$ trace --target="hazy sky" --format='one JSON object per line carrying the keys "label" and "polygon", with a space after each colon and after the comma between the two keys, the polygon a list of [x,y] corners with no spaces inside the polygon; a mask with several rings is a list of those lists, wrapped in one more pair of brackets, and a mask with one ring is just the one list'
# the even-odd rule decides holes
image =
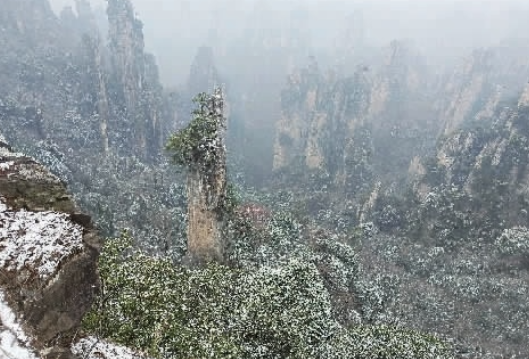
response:
{"label": "hazy sky", "polygon": [[[350,24],[349,14],[361,12],[363,35],[366,42],[373,46],[385,46],[393,39],[411,39],[421,51],[435,61],[441,62],[445,59],[465,56],[474,48],[494,45],[506,37],[525,37],[529,32],[529,1],[525,0],[132,0],[137,14],[144,24],[146,48],[156,56],[162,73],[168,74],[165,79],[182,75],[179,81],[183,80],[184,69],[188,69],[197,47],[205,44],[213,29],[217,30],[220,41],[228,45],[236,42],[243,36],[247,36],[248,29],[259,29],[268,31],[283,27],[297,28],[301,25],[312,37],[312,46],[331,46]],[[50,0],[57,11],[67,4],[73,4],[75,0]],[[92,4],[104,5],[105,0],[91,0]],[[252,9],[256,3],[260,10],[256,14]]]}

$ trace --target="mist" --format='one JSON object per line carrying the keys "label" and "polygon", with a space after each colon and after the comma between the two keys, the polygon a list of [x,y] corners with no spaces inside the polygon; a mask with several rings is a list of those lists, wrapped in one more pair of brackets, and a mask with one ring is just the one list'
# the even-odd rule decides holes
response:
{"label": "mist", "polygon": [[[137,16],[144,24],[146,49],[155,55],[160,68],[161,79],[164,84],[173,86],[185,82],[197,47],[204,45],[212,46],[217,56],[230,56],[229,63],[244,61],[244,56],[233,59],[228,50],[261,32],[288,34],[295,30],[305,43],[304,51],[322,61],[337,49],[347,30],[354,32],[357,42],[374,47],[384,47],[393,39],[410,41],[431,64],[439,67],[451,65],[469,54],[473,49],[497,45],[504,39],[525,37],[529,29],[526,19],[529,14],[529,3],[521,1],[420,1],[416,0],[396,1],[325,1],[321,0],[299,1],[273,1],[243,0],[211,1],[134,0]],[[64,6],[73,5],[73,0],[50,0],[57,14]],[[104,7],[104,1],[92,0],[94,8]]]}
{"label": "mist", "polygon": [[[2,306],[12,302],[30,336],[18,344],[39,345],[30,352],[69,357],[72,341],[97,351],[78,354],[86,359],[105,354],[84,339],[121,344],[155,358],[191,357],[298,358],[528,358],[529,288],[529,7],[527,0],[493,1],[429,0],[1,0],[0,15],[0,260]],[[55,242],[68,245],[71,231],[83,236],[68,251],[40,257]],[[100,277],[101,295],[92,301],[95,284],[80,285],[76,279]],[[37,274],[51,263],[55,269],[49,283]],[[22,266],[10,266],[13,255],[25,260]]]}

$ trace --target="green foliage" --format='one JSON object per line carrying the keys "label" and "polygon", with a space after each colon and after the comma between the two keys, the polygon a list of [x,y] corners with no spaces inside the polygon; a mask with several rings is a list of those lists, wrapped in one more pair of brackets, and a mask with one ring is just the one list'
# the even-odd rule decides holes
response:
{"label": "green foliage", "polygon": [[378,358],[382,359],[397,358],[445,358],[450,357],[450,350],[448,346],[444,344],[436,337],[419,333],[412,330],[381,325],[379,326],[360,326],[351,328],[350,333],[354,346],[354,353],[353,358]]}
{"label": "green foliage", "polygon": [[223,206],[224,214],[229,214],[227,215],[233,214],[235,209],[241,204],[241,196],[237,189],[236,185],[233,185],[235,184],[229,182],[226,186],[226,194],[223,202]]}
{"label": "green foliage", "polygon": [[203,270],[195,271],[173,267],[169,261],[149,257],[131,247],[131,239],[125,235],[119,239],[108,241],[100,258],[100,271],[103,285],[101,298],[84,320],[85,329],[116,342],[145,352],[155,357],[190,357],[247,358],[258,357],[304,358],[322,342],[321,332],[331,332],[333,327],[328,295],[318,278],[318,273],[314,266],[296,260],[283,267],[247,271],[233,270],[214,264]]}
{"label": "green foliage", "polygon": [[192,100],[198,106],[193,112],[193,119],[186,128],[175,134],[170,137],[166,146],[166,150],[170,152],[172,159],[175,164],[193,167],[203,169],[208,169],[218,163],[220,151],[224,151],[223,145],[220,140],[220,136],[219,132],[225,128],[224,119],[222,113],[217,113],[215,105],[216,95],[210,96],[205,93],[201,93]]}
{"label": "green foliage", "polygon": [[154,357],[195,357],[209,357],[210,352],[225,358],[238,357],[238,350],[231,337],[221,334],[223,320],[230,317],[231,307],[228,301],[234,293],[233,278],[236,274],[215,265],[199,272],[175,268],[169,260],[150,257],[137,250],[132,250],[132,239],[126,235],[120,238],[108,241],[101,255],[99,265],[102,282],[102,294],[92,311],[84,318],[84,327],[88,330],[116,342],[145,352]]}
{"label": "green foliage", "polygon": [[286,260],[279,265],[239,269],[232,269],[213,264],[204,269],[196,270],[174,267],[168,260],[150,257],[132,248],[132,239],[126,233],[120,238],[107,241],[100,258],[100,271],[102,282],[102,295],[84,320],[84,329],[101,337],[146,353],[155,358],[319,358],[445,358],[446,353],[440,343],[428,337],[392,329],[356,327],[348,331],[333,318],[330,297],[314,264],[301,259]]}

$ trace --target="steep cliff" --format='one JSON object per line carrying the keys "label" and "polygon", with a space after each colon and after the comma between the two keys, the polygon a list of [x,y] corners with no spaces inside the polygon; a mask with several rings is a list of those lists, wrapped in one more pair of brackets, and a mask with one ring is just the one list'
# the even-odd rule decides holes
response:
{"label": "steep cliff", "polygon": [[108,47],[99,32],[94,16],[87,1],[76,1],[78,15],[65,13],[61,20],[55,16],[46,0],[35,1],[9,2],[0,9],[0,16],[4,17],[2,37],[4,46],[0,61],[3,70],[0,75],[5,86],[0,92],[0,104],[9,108],[20,109],[32,108],[39,112],[39,123],[26,123],[26,128],[21,128],[19,120],[11,118],[4,129],[7,136],[23,140],[22,132],[28,129],[36,133],[36,139],[46,139],[56,143],[62,148],[82,149],[89,154],[98,151],[106,153],[111,149],[129,154],[133,153],[146,160],[158,156],[162,146],[162,132],[169,124],[163,117],[163,91],[158,78],[158,72],[153,56],[144,52],[142,24],[134,15],[131,3],[127,0],[108,2],[109,42]]}
{"label": "steep cliff", "polygon": [[475,237],[482,236],[492,241],[503,229],[526,224],[528,219],[526,207],[529,202],[527,195],[528,177],[527,159],[529,155],[529,136],[527,124],[529,114],[525,90],[518,101],[512,101],[509,107],[498,109],[489,116],[473,122],[469,121],[465,123],[465,127],[454,131],[450,135],[440,139],[435,157],[427,158],[423,161],[424,172],[414,184],[414,189],[421,206],[418,212],[420,220],[417,226],[422,234],[428,237],[454,241],[468,236]]}
{"label": "steep cliff", "polygon": [[[293,179],[286,172],[294,173],[297,181],[316,176],[326,184],[325,191],[331,193],[340,207],[355,208],[357,220],[372,206],[382,183],[389,189],[406,181],[408,167],[414,158],[428,151],[432,137],[436,134],[430,103],[432,90],[428,83],[429,74],[421,57],[414,52],[412,47],[402,42],[393,42],[387,50],[381,67],[369,68],[365,66],[358,67],[355,74],[347,77],[334,73],[323,75],[315,63],[291,76],[287,87],[282,96],[282,117],[278,123],[274,154],[274,170],[285,175],[284,180]],[[302,172],[313,173],[307,176]]]}
{"label": "steep cliff", "polygon": [[448,135],[457,130],[467,122],[491,117],[498,106],[505,105],[505,101],[511,101],[518,96],[525,84],[525,80],[529,74],[529,67],[524,59],[529,55],[529,49],[526,44],[515,41],[505,41],[500,45],[492,48],[476,50],[455,69],[445,80],[441,81],[434,104],[440,126],[440,135]]}
{"label": "steep cliff", "polygon": [[137,153],[146,158],[157,154],[161,144],[160,122],[161,86],[158,81],[158,71],[153,57],[144,52],[143,25],[141,21],[135,17],[132,4],[129,0],[110,0],[108,4],[107,11],[109,22],[109,53],[112,66],[111,79],[112,88],[111,93],[115,94],[116,112],[121,115],[122,119],[117,121],[115,131],[125,123],[129,126],[130,133],[124,134],[127,138],[124,144],[132,153]]}
{"label": "steep cliff", "polygon": [[[332,76],[323,76],[314,62],[310,67],[290,76],[288,89],[282,93],[283,114],[278,124],[278,132],[275,143],[274,166],[275,171],[283,170],[288,178],[288,172],[298,175],[298,180],[310,181],[317,186],[327,185],[338,191],[345,193],[345,200],[359,194],[362,185],[370,185],[370,156],[372,152],[371,127],[366,121],[369,104],[369,82],[362,71],[347,79],[339,80]],[[365,177],[362,183],[352,179],[352,175],[360,178]]]}
{"label": "steep cliff", "polygon": [[193,118],[186,128],[171,136],[167,145],[175,164],[186,166],[188,171],[187,192],[188,209],[187,238],[187,246],[188,256],[191,261],[201,263],[214,261],[223,262],[225,243],[223,231],[227,190],[226,167],[226,151],[224,141],[224,133],[226,129],[226,119],[223,112],[223,97],[221,88],[216,88],[213,94],[200,93],[195,99],[197,105]]}
{"label": "steep cliff", "polygon": [[440,126],[435,153],[416,158],[410,167],[410,180],[414,192],[407,200],[416,200],[416,205],[411,205],[410,224],[416,236],[453,244],[468,236],[475,238],[482,237],[493,240],[503,229],[522,224],[527,220],[524,207],[528,204],[525,193],[526,181],[527,129],[524,123],[527,116],[527,88],[526,79],[529,74],[529,68],[523,59],[529,57],[528,46],[515,42],[505,42],[500,46],[485,50],[477,50],[448,78],[444,81],[434,106]]}
{"label": "steep cliff", "polygon": [[3,335],[12,335],[13,348],[5,348],[6,341],[2,340],[2,352],[9,357],[21,358],[15,352],[7,353],[17,346],[22,346],[25,357],[33,358],[32,350],[43,358],[71,358],[70,344],[78,334],[82,317],[91,306],[98,287],[98,277],[96,264],[99,248],[99,239],[89,216],[80,213],[60,180],[30,157],[11,151],[0,134],[0,223],[0,290],[2,305],[2,323],[5,329]]}
{"label": "steep cliff", "polygon": [[[178,207],[183,205],[183,179],[175,175],[168,163],[161,163],[164,139],[182,125],[182,98],[164,91],[158,80],[157,68],[153,57],[143,51],[142,30],[138,20],[134,18],[129,1],[109,3],[112,45],[108,45],[100,32],[85,32],[95,15],[84,0],[77,1],[77,13],[69,24],[64,17],[58,20],[44,0],[34,0],[34,6],[28,11],[31,1],[8,1],[0,9],[0,16],[6,20],[1,22],[0,38],[3,44],[0,60],[0,79],[4,85],[0,90],[0,128],[7,139],[24,152],[36,158],[69,185],[79,205],[93,216],[105,235],[112,235],[117,228],[128,227],[136,234],[141,232],[153,248],[181,248],[177,245],[167,245],[167,241],[181,241],[180,227],[183,222]],[[113,52],[112,46],[121,49]]]}

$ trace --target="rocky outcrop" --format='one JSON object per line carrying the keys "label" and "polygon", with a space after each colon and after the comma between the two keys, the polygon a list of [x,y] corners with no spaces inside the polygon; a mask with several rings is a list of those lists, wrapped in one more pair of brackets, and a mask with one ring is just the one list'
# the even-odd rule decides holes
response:
{"label": "rocky outcrop", "polygon": [[525,224],[529,219],[526,208],[529,203],[529,169],[528,165],[529,149],[529,134],[527,125],[529,118],[529,111],[525,99],[527,88],[518,98],[511,101],[510,106],[496,110],[491,116],[475,121],[466,121],[464,127],[454,131],[439,141],[436,156],[422,159],[423,174],[413,184],[414,192],[421,204],[417,214],[420,220],[414,222],[417,235],[456,243],[460,238],[481,236],[492,239],[498,236],[503,229]]}
{"label": "rocky outcrop", "polygon": [[143,23],[135,17],[132,4],[129,0],[110,0],[108,4],[107,11],[109,23],[110,60],[112,64],[112,78],[114,85],[118,85],[115,101],[117,118],[115,130],[119,133],[123,125],[130,127],[129,139],[125,145],[132,153],[137,153],[146,158],[156,155],[162,146],[161,130],[162,126],[161,112],[161,86],[158,79],[158,70],[153,57],[144,52]]}
{"label": "rocky outcrop", "polygon": [[186,166],[188,170],[187,193],[187,249],[190,262],[200,264],[213,261],[223,262],[224,257],[225,241],[223,234],[227,192],[226,161],[226,150],[224,140],[226,125],[226,119],[223,113],[223,97],[221,88],[216,88],[212,96],[205,93],[198,95],[196,99],[197,107],[194,112],[194,117],[186,128],[173,135],[169,140],[167,150],[171,152],[174,164]]}
{"label": "rocky outcrop", "polygon": [[80,213],[60,180],[28,156],[11,151],[4,139],[0,135],[0,289],[2,309],[2,326],[11,333],[12,345],[8,349],[3,340],[1,349],[8,358],[22,358],[5,353],[17,346],[24,348],[27,358],[39,357],[48,359],[73,358],[69,348],[71,343],[77,335],[83,315],[90,307],[98,288],[97,259],[100,244],[97,234],[89,216]]}
{"label": "rocky outcrop", "polygon": [[492,117],[495,110],[507,101],[511,101],[516,98],[523,87],[529,74],[529,67],[525,60],[529,54],[529,49],[527,44],[511,41],[507,41],[496,47],[492,48],[475,50],[468,58],[464,60],[446,80],[442,82],[434,103],[437,113],[438,120],[441,125],[440,134],[445,136],[451,134],[469,121],[477,121]]}
{"label": "rocky outcrop", "polygon": [[366,214],[373,206],[381,187],[391,188],[404,183],[408,175],[407,168],[414,158],[425,153],[433,141],[428,142],[436,133],[430,104],[431,88],[428,84],[428,72],[421,57],[407,43],[394,41],[388,47],[382,66],[373,68],[359,66],[353,76],[344,76],[332,72],[324,76],[314,62],[307,68],[290,76],[288,85],[282,95],[282,117],[278,123],[274,152],[274,171],[278,174],[286,174],[286,181],[292,182],[293,178],[307,182],[307,177],[316,178],[340,205],[354,211],[357,219],[367,219]]}

